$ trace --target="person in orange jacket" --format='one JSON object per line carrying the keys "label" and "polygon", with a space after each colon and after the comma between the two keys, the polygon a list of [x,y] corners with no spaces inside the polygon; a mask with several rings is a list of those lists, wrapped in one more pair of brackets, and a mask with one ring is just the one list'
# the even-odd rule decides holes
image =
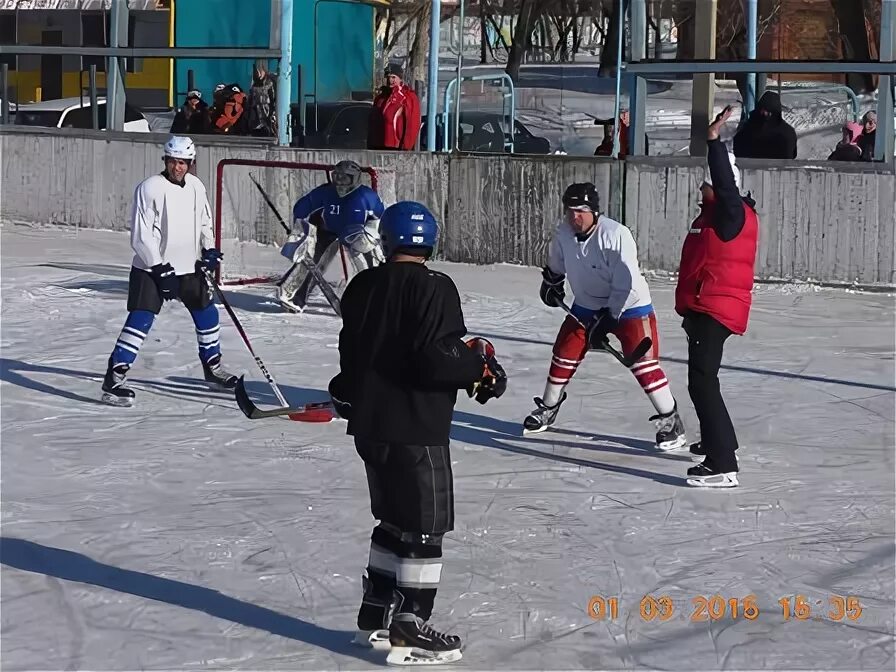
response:
{"label": "person in orange jacket", "polygon": [[413,89],[403,82],[403,70],[399,64],[390,64],[385,71],[386,85],[381,88],[373,103],[369,120],[368,137],[368,149],[413,150],[420,132],[421,122],[420,101]]}

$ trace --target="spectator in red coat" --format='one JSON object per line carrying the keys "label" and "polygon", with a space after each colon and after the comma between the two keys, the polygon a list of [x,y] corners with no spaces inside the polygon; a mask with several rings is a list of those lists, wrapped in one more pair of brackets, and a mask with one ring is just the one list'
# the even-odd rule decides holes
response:
{"label": "spectator in red coat", "polygon": [[373,103],[369,120],[368,139],[368,148],[373,149],[400,150],[413,150],[420,132],[421,122],[420,101],[414,91],[402,81],[403,73],[401,66],[391,63],[385,71],[386,85],[381,88]]}

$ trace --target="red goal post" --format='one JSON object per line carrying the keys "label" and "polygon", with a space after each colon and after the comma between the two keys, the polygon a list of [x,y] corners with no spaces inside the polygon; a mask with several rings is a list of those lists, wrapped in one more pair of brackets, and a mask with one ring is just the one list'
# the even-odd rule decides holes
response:
{"label": "red goal post", "polygon": [[[279,215],[287,227],[292,227],[292,207],[296,200],[315,187],[331,180],[330,175],[336,164],[255,159],[227,158],[217,162],[215,176],[214,233],[216,244],[225,256],[216,274],[216,282],[225,285],[275,283],[289,267],[289,261],[279,254],[279,249],[286,240],[287,232],[254,183],[251,169],[260,169],[265,173],[259,182],[274,203]],[[379,190],[377,170],[368,166],[361,169],[369,178],[369,186],[375,191]]]}

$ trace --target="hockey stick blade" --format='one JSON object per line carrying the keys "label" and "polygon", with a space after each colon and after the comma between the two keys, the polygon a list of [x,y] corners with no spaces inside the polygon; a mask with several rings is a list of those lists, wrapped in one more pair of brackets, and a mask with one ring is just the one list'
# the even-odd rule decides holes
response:
{"label": "hockey stick blade", "polygon": [[604,341],[602,349],[608,352],[616,358],[625,368],[630,368],[646,354],[652,348],[652,341],[649,337],[644,337],[627,357]]}
{"label": "hockey stick blade", "polygon": [[310,422],[328,422],[335,419],[331,401],[321,402],[315,402],[294,407],[288,406],[266,410],[259,409],[249,397],[245,387],[244,375],[239,377],[235,389],[235,398],[240,409],[248,419],[258,419],[281,416],[287,416],[292,420]]}

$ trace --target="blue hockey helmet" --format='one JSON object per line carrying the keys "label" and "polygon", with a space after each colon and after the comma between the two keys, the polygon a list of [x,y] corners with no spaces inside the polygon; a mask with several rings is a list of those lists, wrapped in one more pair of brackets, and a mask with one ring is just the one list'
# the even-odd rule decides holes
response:
{"label": "blue hockey helmet", "polygon": [[386,208],[380,220],[379,226],[384,256],[388,258],[397,251],[405,249],[412,249],[425,251],[427,258],[435,246],[438,238],[438,225],[434,216],[423,204],[412,201],[400,201]]}

